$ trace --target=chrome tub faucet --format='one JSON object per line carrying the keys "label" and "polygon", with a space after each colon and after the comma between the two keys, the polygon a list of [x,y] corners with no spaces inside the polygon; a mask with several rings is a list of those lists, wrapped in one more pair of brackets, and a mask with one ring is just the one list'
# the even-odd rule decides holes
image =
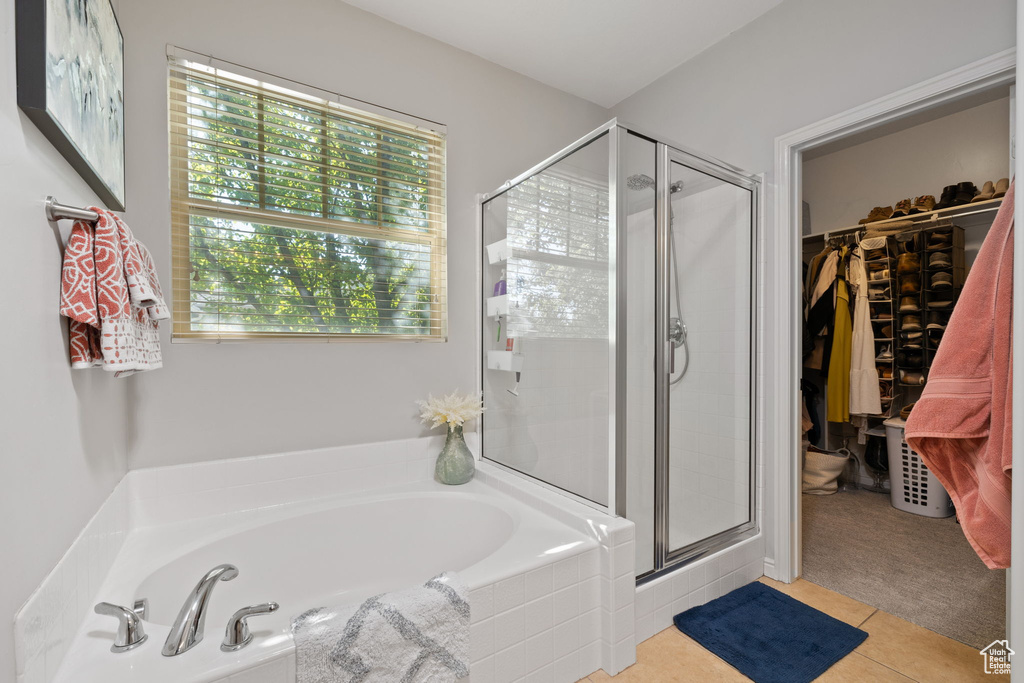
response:
{"label": "chrome tub faucet", "polygon": [[220,580],[229,581],[238,576],[238,568],[229,564],[222,564],[209,571],[197,584],[184,603],[173,625],[162,650],[163,656],[174,656],[189,650],[203,639],[207,607],[214,587]]}

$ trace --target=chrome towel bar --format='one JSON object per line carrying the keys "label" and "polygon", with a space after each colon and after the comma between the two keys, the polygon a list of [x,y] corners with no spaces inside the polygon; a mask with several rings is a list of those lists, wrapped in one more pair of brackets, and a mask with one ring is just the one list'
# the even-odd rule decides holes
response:
{"label": "chrome towel bar", "polygon": [[64,205],[59,203],[53,196],[47,196],[45,203],[45,212],[47,220],[54,222],[64,219],[83,220],[92,222],[97,221],[99,217],[96,212],[86,209]]}

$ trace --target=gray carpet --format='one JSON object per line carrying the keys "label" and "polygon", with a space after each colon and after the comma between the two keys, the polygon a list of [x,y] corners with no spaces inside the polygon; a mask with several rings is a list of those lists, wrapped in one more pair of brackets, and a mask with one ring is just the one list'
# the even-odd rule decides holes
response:
{"label": "gray carpet", "polygon": [[890,506],[889,495],[852,489],[829,496],[803,495],[803,578],[979,649],[1005,636],[1005,571],[988,569],[973,551],[954,518],[932,519],[900,511]]}

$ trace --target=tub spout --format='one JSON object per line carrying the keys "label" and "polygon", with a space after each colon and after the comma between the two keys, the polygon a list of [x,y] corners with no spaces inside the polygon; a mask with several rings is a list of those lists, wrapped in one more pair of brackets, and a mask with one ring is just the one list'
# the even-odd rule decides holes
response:
{"label": "tub spout", "polygon": [[207,608],[214,586],[221,580],[227,581],[235,578],[238,574],[237,568],[229,564],[222,564],[209,571],[198,583],[188,597],[177,616],[162,650],[163,656],[174,656],[189,650],[203,639]]}

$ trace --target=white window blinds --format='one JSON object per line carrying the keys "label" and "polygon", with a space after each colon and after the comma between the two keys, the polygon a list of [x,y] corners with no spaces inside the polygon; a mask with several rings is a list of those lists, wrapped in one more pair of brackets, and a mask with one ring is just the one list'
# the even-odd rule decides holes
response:
{"label": "white window blinds", "polygon": [[609,189],[607,185],[578,175],[549,169],[519,184],[507,192],[507,237],[511,253],[508,266],[508,289],[510,296],[509,328],[515,336],[526,337],[602,339],[608,337],[609,297]]}
{"label": "white window blinds", "polygon": [[440,133],[235,74],[181,60],[171,60],[169,82],[174,334],[177,339],[370,339],[444,340],[446,333],[445,142]]}

